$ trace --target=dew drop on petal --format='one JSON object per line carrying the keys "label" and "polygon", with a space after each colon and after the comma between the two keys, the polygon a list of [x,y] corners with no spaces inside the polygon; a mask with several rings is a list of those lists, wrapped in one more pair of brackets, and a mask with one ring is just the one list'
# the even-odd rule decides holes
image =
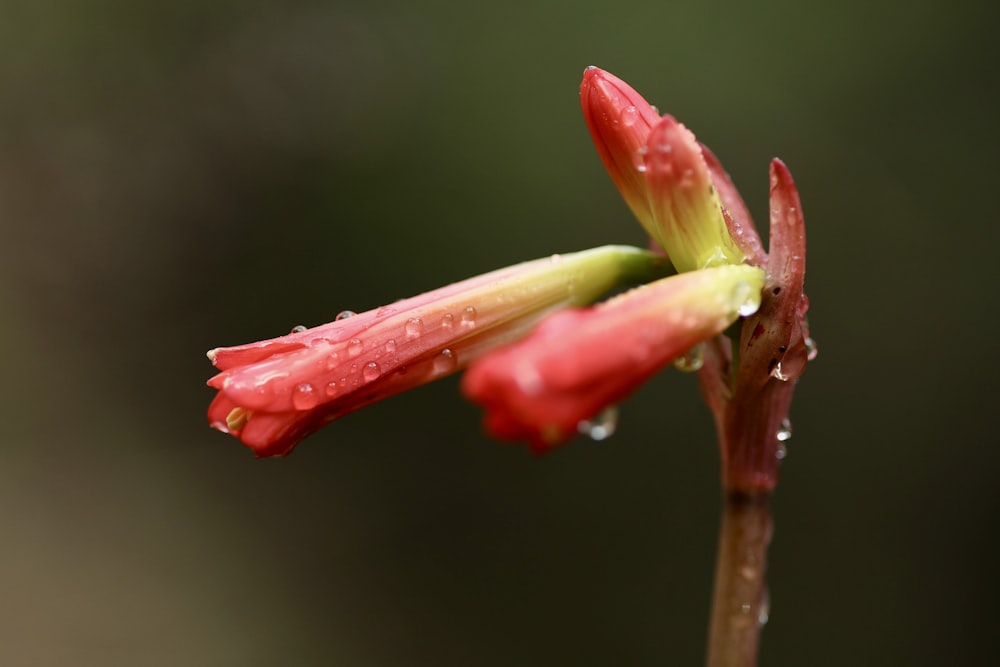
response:
{"label": "dew drop on petal", "polygon": [[296,325],[291,329],[290,333],[301,333],[306,331],[307,329],[308,328],[303,325]]}
{"label": "dew drop on petal", "polygon": [[363,350],[363,344],[360,338],[354,338],[349,341],[347,348],[347,350],[349,357],[356,357],[360,355]]}
{"label": "dew drop on petal", "polygon": [[704,361],[704,345],[700,343],[683,354],[674,361],[675,368],[683,372],[696,372],[702,368]]}
{"label": "dew drop on petal", "polygon": [[330,352],[325,359],[324,365],[326,370],[333,370],[338,364],[338,359],[339,355],[335,352]]}
{"label": "dew drop on petal", "polygon": [[453,351],[449,348],[445,348],[437,355],[435,357],[433,361],[433,370],[437,373],[445,373],[454,369],[457,364],[457,359]]}
{"label": "dew drop on petal", "polygon": [[633,155],[633,162],[634,166],[638,172],[643,173],[647,171],[647,168],[645,162],[645,158],[648,153],[648,149],[646,146],[642,146],[636,150]]}
{"label": "dew drop on petal", "polygon": [[292,395],[292,401],[296,410],[308,410],[314,408],[319,402],[319,398],[313,386],[308,383],[301,383],[294,388]]}
{"label": "dew drop on petal", "polygon": [[423,331],[423,322],[421,318],[414,317],[408,320],[405,325],[405,332],[408,338],[413,339],[419,337]]}
{"label": "dew drop on petal", "polygon": [[384,350],[386,354],[393,355],[397,349],[397,345],[395,339],[389,339],[385,344]]}
{"label": "dew drop on petal", "polygon": [[733,302],[737,304],[738,314],[743,317],[751,315],[758,310],[760,303],[760,296],[747,281],[738,281],[733,289],[732,296]]}
{"label": "dew drop on petal", "polygon": [[461,316],[461,325],[466,328],[471,328],[475,326],[477,314],[476,308],[472,306],[467,306],[464,310]]}
{"label": "dew drop on petal", "polygon": [[778,362],[774,368],[770,371],[770,376],[780,381],[785,382],[789,381],[791,378],[783,373],[782,366],[781,362]]}
{"label": "dew drop on petal", "polygon": [[335,320],[339,321],[356,315],[355,311],[348,310],[344,310],[337,314]]}
{"label": "dew drop on petal", "polygon": [[612,405],[605,408],[593,418],[580,421],[577,426],[578,432],[589,437],[595,441],[602,441],[611,437],[615,432],[617,428],[619,413],[617,406]]}
{"label": "dew drop on petal", "polygon": [[335,396],[338,392],[338,386],[336,381],[331,381],[326,385],[325,392],[327,397],[331,397]]}
{"label": "dew drop on petal", "polygon": [[446,313],[442,318],[441,324],[442,328],[446,330],[450,330],[453,328],[454,320],[454,316],[450,313]]}
{"label": "dew drop on petal", "polygon": [[818,347],[814,339],[810,337],[806,337],[804,340],[804,344],[807,352],[807,360],[810,361],[814,360],[818,355]]}
{"label": "dew drop on petal", "polygon": [[639,119],[640,115],[637,109],[633,104],[624,108],[620,113],[620,119],[623,126],[630,127],[634,125]]}
{"label": "dew drop on petal", "polygon": [[377,379],[381,374],[381,370],[378,363],[373,361],[368,363],[364,368],[362,374],[365,382],[371,382]]}

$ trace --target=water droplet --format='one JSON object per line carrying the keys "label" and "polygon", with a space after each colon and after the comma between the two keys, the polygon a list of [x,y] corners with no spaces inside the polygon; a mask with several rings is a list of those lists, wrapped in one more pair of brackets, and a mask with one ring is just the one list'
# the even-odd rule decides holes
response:
{"label": "water droplet", "polygon": [[475,326],[477,314],[476,308],[472,306],[467,306],[464,310],[461,316],[461,325],[466,328],[471,328]]}
{"label": "water droplet", "polygon": [[704,361],[704,344],[698,344],[679,357],[674,362],[675,368],[683,372],[695,372],[702,368]]}
{"label": "water droplet", "polygon": [[423,330],[423,322],[421,318],[410,318],[405,325],[405,332],[408,338],[412,339],[420,336]]}
{"label": "water droplet", "polygon": [[308,410],[314,408],[319,403],[319,398],[312,385],[308,383],[301,383],[294,388],[292,396],[292,401],[296,410]]}
{"label": "water droplet", "polygon": [[743,317],[749,316],[756,312],[760,304],[760,294],[755,292],[750,284],[745,281],[738,281],[733,289],[732,296],[733,302],[738,304],[737,310],[739,315]]}
{"label": "water droplet", "polygon": [[338,391],[337,381],[331,381],[326,385],[325,392],[328,397],[334,397]]}
{"label": "water droplet", "polygon": [[339,359],[338,358],[339,355],[335,352],[330,352],[327,356],[325,360],[325,370],[333,370],[338,364]]}
{"label": "water droplet", "polygon": [[785,382],[790,380],[790,377],[784,374],[782,370],[782,365],[779,361],[771,372],[770,371],[770,376],[780,381]]}
{"label": "water droplet", "polygon": [[373,361],[368,363],[363,370],[363,378],[365,382],[371,382],[377,379],[381,374],[381,370],[378,363]]}
{"label": "water droplet", "polygon": [[807,337],[804,339],[804,343],[807,353],[807,360],[810,361],[814,360],[818,355],[818,347],[815,341],[811,337]]}
{"label": "water droplet", "polygon": [[630,105],[623,109],[620,114],[620,118],[623,126],[630,127],[639,121],[640,114],[635,106]]}
{"label": "water droplet", "polygon": [[775,453],[775,457],[780,461],[785,459],[787,456],[787,446],[783,443],[779,443]]}
{"label": "water droplet", "polygon": [[633,159],[633,163],[636,169],[641,173],[647,172],[647,168],[645,162],[646,155],[648,154],[648,147],[642,146],[634,152]]}
{"label": "water droplet", "polygon": [[770,596],[769,591],[766,587],[762,593],[760,604],[758,610],[758,615],[757,622],[762,626],[768,622],[770,609]]}
{"label": "water droplet", "polygon": [[586,435],[596,441],[602,441],[612,436],[615,432],[617,428],[619,413],[617,406],[612,406],[607,407],[591,419],[583,420],[576,425],[579,433]]}
{"label": "water droplet", "polygon": [[562,255],[558,254],[553,254],[550,258],[550,263],[555,264],[562,262],[563,258]]}
{"label": "water droplet", "polygon": [[296,325],[291,329],[290,333],[301,333],[307,331],[307,327],[303,325]]}
{"label": "water droplet", "polygon": [[792,425],[789,419],[785,418],[782,422],[777,432],[776,437],[779,442],[785,442],[791,439],[792,435]]}
{"label": "water droplet", "polygon": [[433,370],[437,373],[444,373],[453,370],[457,364],[457,358],[451,349],[445,348],[434,358],[433,365]]}
{"label": "water droplet", "polygon": [[347,348],[347,350],[349,357],[356,357],[362,353],[363,349],[363,344],[360,338],[354,338],[349,341]]}
{"label": "water droplet", "polygon": [[356,315],[355,311],[348,310],[344,310],[337,314],[335,320],[339,321]]}
{"label": "water droplet", "polygon": [[453,329],[454,317],[451,313],[446,313],[442,318],[441,324],[443,329],[449,330]]}
{"label": "water droplet", "polygon": [[390,339],[385,343],[385,347],[384,347],[386,354],[393,355],[397,349],[397,345],[395,339]]}

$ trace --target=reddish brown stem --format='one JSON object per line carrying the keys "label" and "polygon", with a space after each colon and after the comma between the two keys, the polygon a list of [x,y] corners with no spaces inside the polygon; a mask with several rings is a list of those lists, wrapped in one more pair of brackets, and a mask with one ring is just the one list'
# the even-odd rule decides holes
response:
{"label": "reddish brown stem", "polygon": [[730,491],[724,495],[722,524],[720,531],[714,594],[708,644],[707,667],[756,667],[761,628],[767,617],[768,598],[766,582],[767,551],[771,538],[773,527],[769,492],[749,493]]}

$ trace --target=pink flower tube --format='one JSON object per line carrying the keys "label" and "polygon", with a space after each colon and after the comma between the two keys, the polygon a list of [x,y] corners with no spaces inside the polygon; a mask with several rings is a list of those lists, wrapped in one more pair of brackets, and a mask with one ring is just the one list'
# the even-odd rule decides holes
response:
{"label": "pink flower tube", "polygon": [[486,428],[497,437],[529,441],[535,450],[544,450],[574,437],[580,423],[631,394],[639,385],[699,343],[722,332],[740,316],[751,314],[759,307],[764,270],[748,266],[725,266],[672,276],[635,289],[589,309],[563,311],[547,318],[527,337],[476,362],[463,376],[462,389],[466,396],[486,408]]}
{"label": "pink flower tube", "polygon": [[374,402],[457,371],[484,352],[520,337],[541,318],[559,308],[590,303],[616,285],[658,277],[665,273],[665,262],[651,253],[626,246],[606,246],[601,248],[528,262],[489,273],[380,308],[270,340],[209,351],[208,357],[221,372],[207,382],[219,392],[208,411],[210,426],[237,437],[259,456],[286,455],[300,440],[327,423]]}

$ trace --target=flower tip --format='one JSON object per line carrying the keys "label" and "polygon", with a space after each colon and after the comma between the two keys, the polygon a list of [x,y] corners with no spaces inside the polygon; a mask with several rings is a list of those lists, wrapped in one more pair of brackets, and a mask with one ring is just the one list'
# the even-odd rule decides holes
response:
{"label": "flower tip", "polygon": [[216,359],[219,349],[220,348],[215,348],[208,351],[206,354],[207,357],[212,364],[215,365]]}
{"label": "flower tip", "polygon": [[793,183],[792,177],[790,171],[783,161],[780,158],[776,157],[771,160],[770,167],[770,181],[772,189],[781,186],[786,187]]}

